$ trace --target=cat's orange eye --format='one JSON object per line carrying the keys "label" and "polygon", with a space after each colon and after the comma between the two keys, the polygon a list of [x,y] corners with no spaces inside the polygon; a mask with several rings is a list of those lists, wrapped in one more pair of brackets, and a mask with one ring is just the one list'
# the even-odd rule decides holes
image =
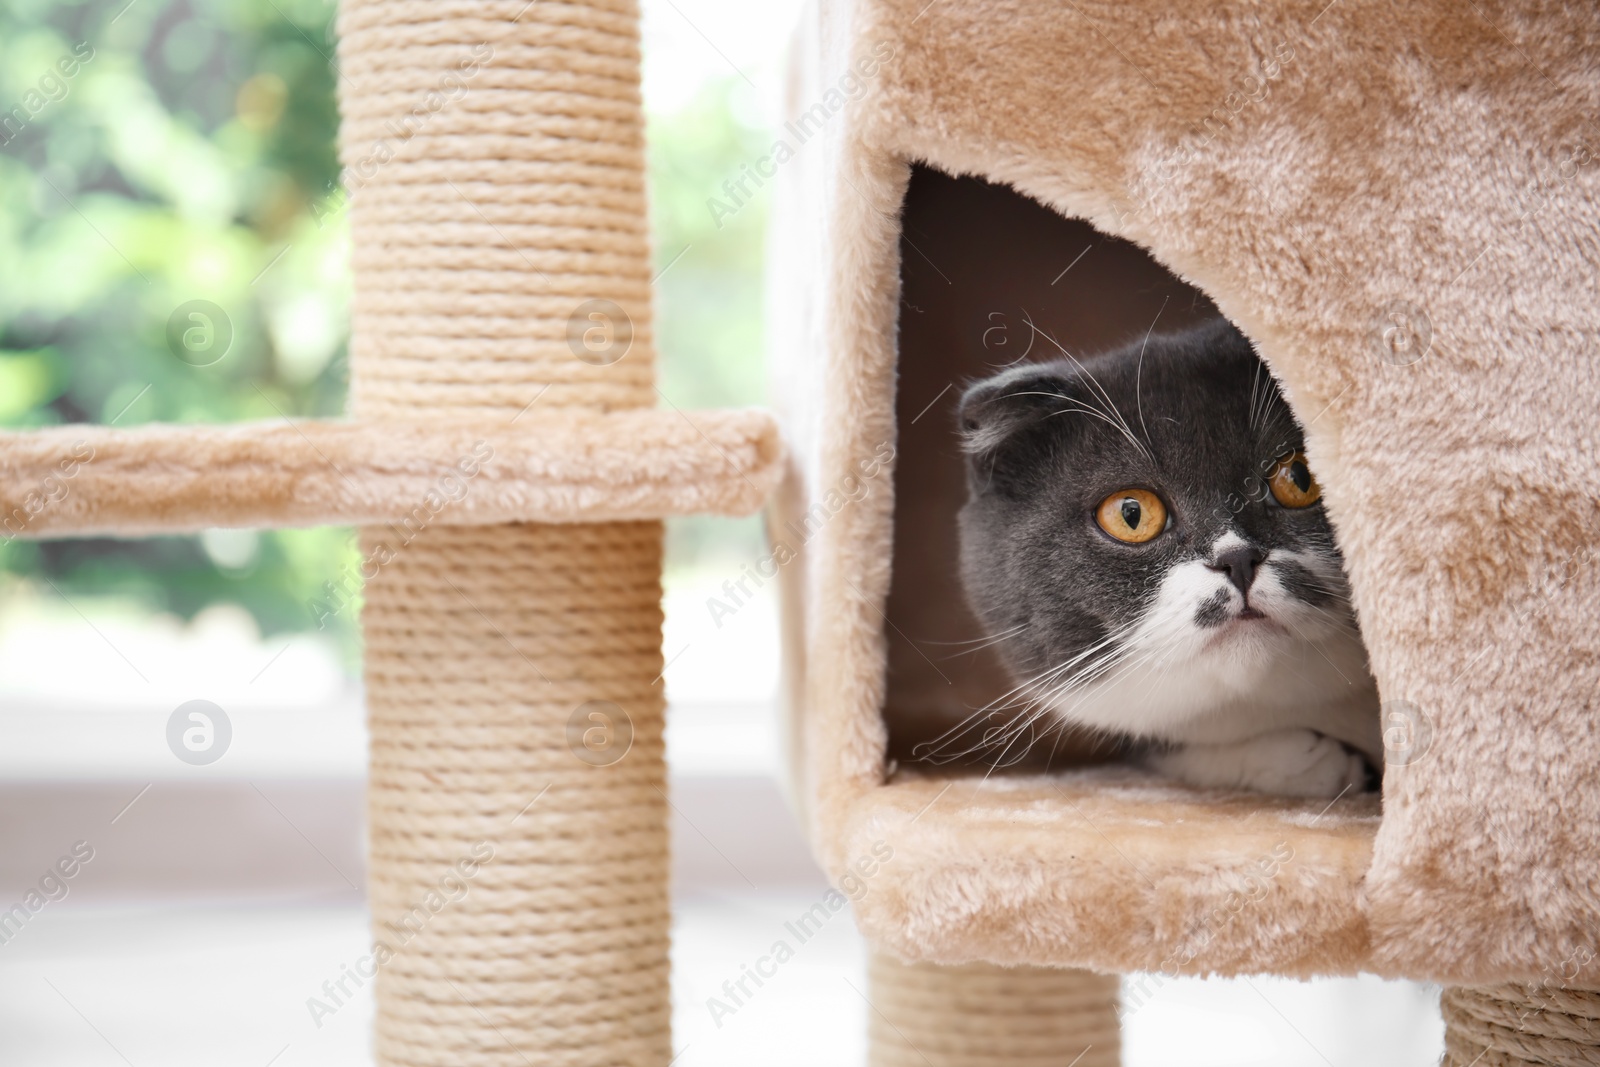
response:
{"label": "cat's orange eye", "polygon": [[1096,518],[1100,527],[1113,538],[1126,543],[1139,543],[1148,542],[1164,530],[1167,524],[1167,508],[1155,494],[1143,489],[1126,489],[1107,496],[1097,509]]}
{"label": "cat's orange eye", "polygon": [[1321,489],[1311,472],[1303,453],[1295,452],[1278,460],[1269,474],[1267,479],[1271,492],[1278,503],[1288,508],[1304,508],[1316,503],[1320,499]]}

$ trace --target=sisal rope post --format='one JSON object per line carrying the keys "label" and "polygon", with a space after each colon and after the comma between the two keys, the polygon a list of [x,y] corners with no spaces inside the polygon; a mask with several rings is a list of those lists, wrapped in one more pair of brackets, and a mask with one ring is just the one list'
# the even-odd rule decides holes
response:
{"label": "sisal rope post", "polygon": [[1441,1009],[1446,1025],[1444,1067],[1600,1067],[1600,991],[1514,984],[1480,987],[1448,987],[1441,993]]}
{"label": "sisal rope post", "polygon": [[1078,970],[974,964],[954,967],[904,963],[877,953],[869,960],[870,1003],[869,1026],[870,1067],[1117,1067],[1121,1057],[1118,1010],[1119,978]]}
{"label": "sisal rope post", "polygon": [[[662,724],[659,522],[430,527],[410,538],[396,526],[363,528],[365,667],[370,727],[370,899],[378,956],[375,1054],[384,1067],[563,1067],[664,1064],[670,1060],[668,845]],[[637,7],[633,0],[345,0],[340,19],[341,151],[349,193],[354,279],[351,412],[363,422],[473,419],[491,449],[497,432],[554,408],[611,410],[655,405]]]}

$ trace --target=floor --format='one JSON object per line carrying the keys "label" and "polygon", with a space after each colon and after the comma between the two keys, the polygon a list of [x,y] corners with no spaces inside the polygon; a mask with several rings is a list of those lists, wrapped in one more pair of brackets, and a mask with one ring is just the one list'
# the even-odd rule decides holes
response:
{"label": "floor", "polygon": [[[365,916],[360,906],[277,908],[74,908],[64,901],[0,949],[0,1024],[6,1063],[37,1067],[353,1067],[370,1062],[371,1000],[365,992],[315,1022],[305,1003],[364,950]],[[758,994],[731,1015],[714,1022],[705,1001],[773,938],[784,922],[812,903],[804,894],[727,894],[680,901],[675,932],[675,1067],[862,1065],[867,1011],[863,945],[844,915],[805,945]],[[1146,977],[1143,1003],[1125,1018],[1126,1067],[1244,1067],[1431,1067],[1442,1048],[1435,994],[1420,986],[1367,979],[1297,983],[1280,980],[1155,982]]]}

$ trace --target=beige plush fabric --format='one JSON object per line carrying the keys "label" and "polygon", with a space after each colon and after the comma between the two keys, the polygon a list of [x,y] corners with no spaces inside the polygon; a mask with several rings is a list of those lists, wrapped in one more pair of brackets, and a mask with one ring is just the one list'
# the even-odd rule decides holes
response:
{"label": "beige plush fabric", "polygon": [[822,524],[786,580],[797,787],[821,861],[838,877],[870,838],[890,839],[897,853],[857,909],[869,938],[908,957],[1155,970],[1191,945],[1198,917],[1228,911],[1242,881],[1282,838],[1295,852],[1257,898],[1199,950],[1186,970],[1316,972],[1372,971],[1452,982],[1600,980],[1592,944],[1600,928],[1600,645],[1595,412],[1600,405],[1600,167],[1595,166],[1600,16],[1592,5],[1154,2],[993,3],[968,0],[839,0],[814,11],[801,35],[789,109],[798,119],[840,91],[782,177],[776,299],[784,417],[797,455],[776,523],[796,521],[894,435],[899,207],[911,159],[996,180],[1140,245],[1207,294],[1258,344],[1308,429],[1309,449],[1345,554],[1383,700],[1406,703],[1432,737],[1418,759],[1388,768],[1381,821],[1367,802],[1342,801],[1313,826],[1318,807],[1200,796],[1128,778],[958,785],[912,823],[931,782],[884,784],[884,618],[892,493],[888,479]]}
{"label": "beige plush fabric", "polygon": [[759,411],[693,412],[642,410],[607,413],[536,409],[512,420],[432,421],[413,423],[270,422],[212,426],[159,425],[126,430],[76,425],[0,437],[0,537],[170,533],[213,527],[306,526],[321,524],[483,524],[532,521],[569,523],[652,518],[693,513],[745,515],[758,510],[782,474],[782,449],[772,417]]}
{"label": "beige plush fabric", "polygon": [[1359,969],[1368,954],[1368,934],[1356,898],[1369,861],[1378,805],[1371,797],[1314,806],[1257,797],[1207,798],[1118,767],[1059,776],[897,780],[853,806],[840,833],[846,855],[868,855],[874,841],[891,842],[894,854],[856,905],[857,916],[879,945],[904,957],[946,963],[980,960],[1005,964],[1076,964],[1111,971],[1149,970],[1164,974],[1267,971],[1298,976]]}

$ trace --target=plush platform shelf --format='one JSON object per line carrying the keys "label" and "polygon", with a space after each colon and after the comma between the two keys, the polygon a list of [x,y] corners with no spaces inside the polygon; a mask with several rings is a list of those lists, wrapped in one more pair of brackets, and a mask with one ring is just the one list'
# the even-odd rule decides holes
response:
{"label": "plush platform shelf", "polygon": [[876,863],[854,910],[868,940],[906,959],[948,964],[975,962],[1081,967],[1108,972],[1346,974],[1371,969],[1361,891],[1381,813],[1376,795],[1347,796],[1334,802],[1195,792],[1124,767],[1103,767],[1050,776],[906,777],[858,796],[845,820],[846,855],[879,859],[887,844],[893,858]]}
{"label": "plush platform shelf", "polygon": [[646,410],[599,413],[533,409],[511,421],[387,422],[280,421],[222,425],[155,425],[126,429],[68,426],[0,435],[0,521],[6,536],[52,537],[193,532],[207,527],[306,526],[329,524],[484,524],[514,522],[568,523],[645,519],[693,513],[744,515],[757,510],[780,477],[782,449],[773,419],[763,412]]}

